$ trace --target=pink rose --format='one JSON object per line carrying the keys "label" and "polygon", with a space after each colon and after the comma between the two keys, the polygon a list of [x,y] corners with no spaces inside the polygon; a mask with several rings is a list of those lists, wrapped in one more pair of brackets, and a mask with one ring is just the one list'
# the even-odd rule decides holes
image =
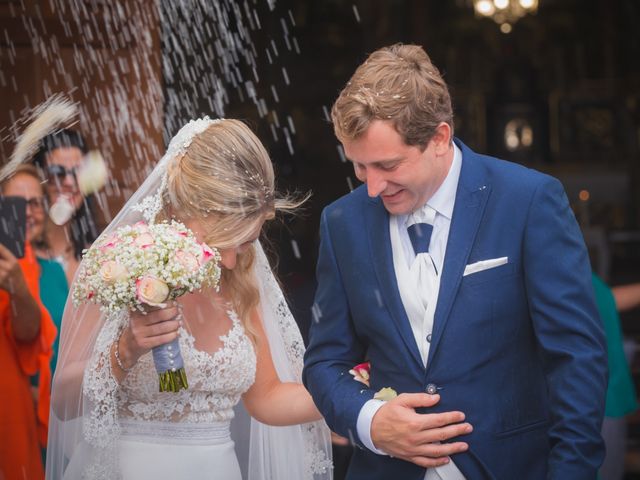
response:
{"label": "pink rose", "polygon": [[147,232],[149,231],[147,223],[143,221],[139,221],[135,223],[134,226],[139,232],[144,233],[142,232]]}
{"label": "pink rose", "polygon": [[192,254],[183,250],[176,251],[175,258],[176,262],[189,272],[196,271],[200,266],[198,259]]}
{"label": "pink rose", "polygon": [[170,233],[178,237],[188,237],[188,229],[180,224],[171,224],[170,227]]}
{"label": "pink rose", "polygon": [[107,261],[101,266],[100,270],[100,274],[101,278],[104,282],[108,284],[112,284],[120,280],[126,279],[128,275],[127,268],[115,261]]}
{"label": "pink rose", "polygon": [[204,244],[201,244],[202,249],[200,259],[200,264],[203,265],[205,264],[216,257],[216,253],[209,245],[202,243]]}
{"label": "pink rose", "polygon": [[154,244],[154,240],[153,236],[149,233],[142,233],[134,239],[134,244],[139,247],[141,248],[145,248],[150,246]]}
{"label": "pink rose", "polygon": [[151,306],[164,307],[163,301],[166,301],[169,295],[169,288],[167,284],[160,279],[150,276],[143,276],[136,281],[136,294],[139,301]]}
{"label": "pink rose", "polygon": [[104,251],[111,248],[120,242],[118,236],[114,233],[110,235],[99,245],[100,251]]}
{"label": "pink rose", "polygon": [[371,367],[370,362],[366,362],[357,365],[350,370],[349,373],[354,376],[354,380],[369,386],[370,370]]}

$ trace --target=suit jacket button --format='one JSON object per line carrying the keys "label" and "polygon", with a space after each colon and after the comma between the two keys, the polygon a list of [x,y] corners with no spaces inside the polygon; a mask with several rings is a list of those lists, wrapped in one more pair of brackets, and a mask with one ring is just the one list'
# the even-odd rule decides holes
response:
{"label": "suit jacket button", "polygon": [[426,389],[426,393],[433,395],[437,393],[437,389],[438,390],[436,385],[432,383],[431,383],[427,385]]}
{"label": "suit jacket button", "polygon": [[430,334],[432,333],[428,334],[426,338],[427,342],[431,343],[432,338],[432,334]]}

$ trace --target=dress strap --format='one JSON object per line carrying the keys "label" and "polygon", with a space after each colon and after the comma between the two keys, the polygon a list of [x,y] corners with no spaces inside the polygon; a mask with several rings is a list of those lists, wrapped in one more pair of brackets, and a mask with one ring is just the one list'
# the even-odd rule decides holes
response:
{"label": "dress strap", "polygon": [[234,327],[241,325],[240,319],[234,309],[229,306],[229,308],[226,312],[228,316],[231,320],[233,324]]}

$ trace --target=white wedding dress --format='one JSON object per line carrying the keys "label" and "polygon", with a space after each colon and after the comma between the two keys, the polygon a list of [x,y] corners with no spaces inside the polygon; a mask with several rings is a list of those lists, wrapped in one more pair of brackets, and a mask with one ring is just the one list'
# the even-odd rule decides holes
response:
{"label": "white wedding dress", "polygon": [[[156,480],[164,478],[175,480],[238,480],[242,478],[230,431],[230,423],[234,416],[234,408],[255,380],[256,356],[253,346],[235,312],[227,310],[231,325],[227,333],[219,337],[220,347],[213,353],[197,350],[193,336],[184,328],[180,328],[180,346],[190,387],[177,393],[158,392],[158,378],[150,352],[143,356],[121,384],[117,395],[120,430],[118,445],[119,467],[123,480]],[[65,473],[65,479],[81,478],[87,452],[80,448],[76,453]],[[99,389],[109,372],[102,372],[103,366],[97,362],[85,380],[90,388]],[[190,324],[189,319],[185,317],[185,324]]]}

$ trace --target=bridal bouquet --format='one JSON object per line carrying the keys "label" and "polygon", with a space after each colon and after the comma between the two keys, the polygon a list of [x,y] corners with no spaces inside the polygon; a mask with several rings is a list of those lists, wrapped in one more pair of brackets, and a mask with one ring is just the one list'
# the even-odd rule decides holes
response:
{"label": "bridal bouquet", "polygon": [[[198,243],[192,232],[179,222],[172,221],[153,224],[141,222],[119,228],[111,235],[85,251],[72,295],[75,306],[88,302],[98,304],[107,317],[107,321],[117,319],[123,310],[145,312],[148,307],[165,307],[165,302],[207,286],[217,287],[220,279],[219,253],[205,244]],[[154,361],[159,377],[159,388],[161,392],[168,391],[175,392],[189,387],[177,338],[171,343],[153,348]]]}

